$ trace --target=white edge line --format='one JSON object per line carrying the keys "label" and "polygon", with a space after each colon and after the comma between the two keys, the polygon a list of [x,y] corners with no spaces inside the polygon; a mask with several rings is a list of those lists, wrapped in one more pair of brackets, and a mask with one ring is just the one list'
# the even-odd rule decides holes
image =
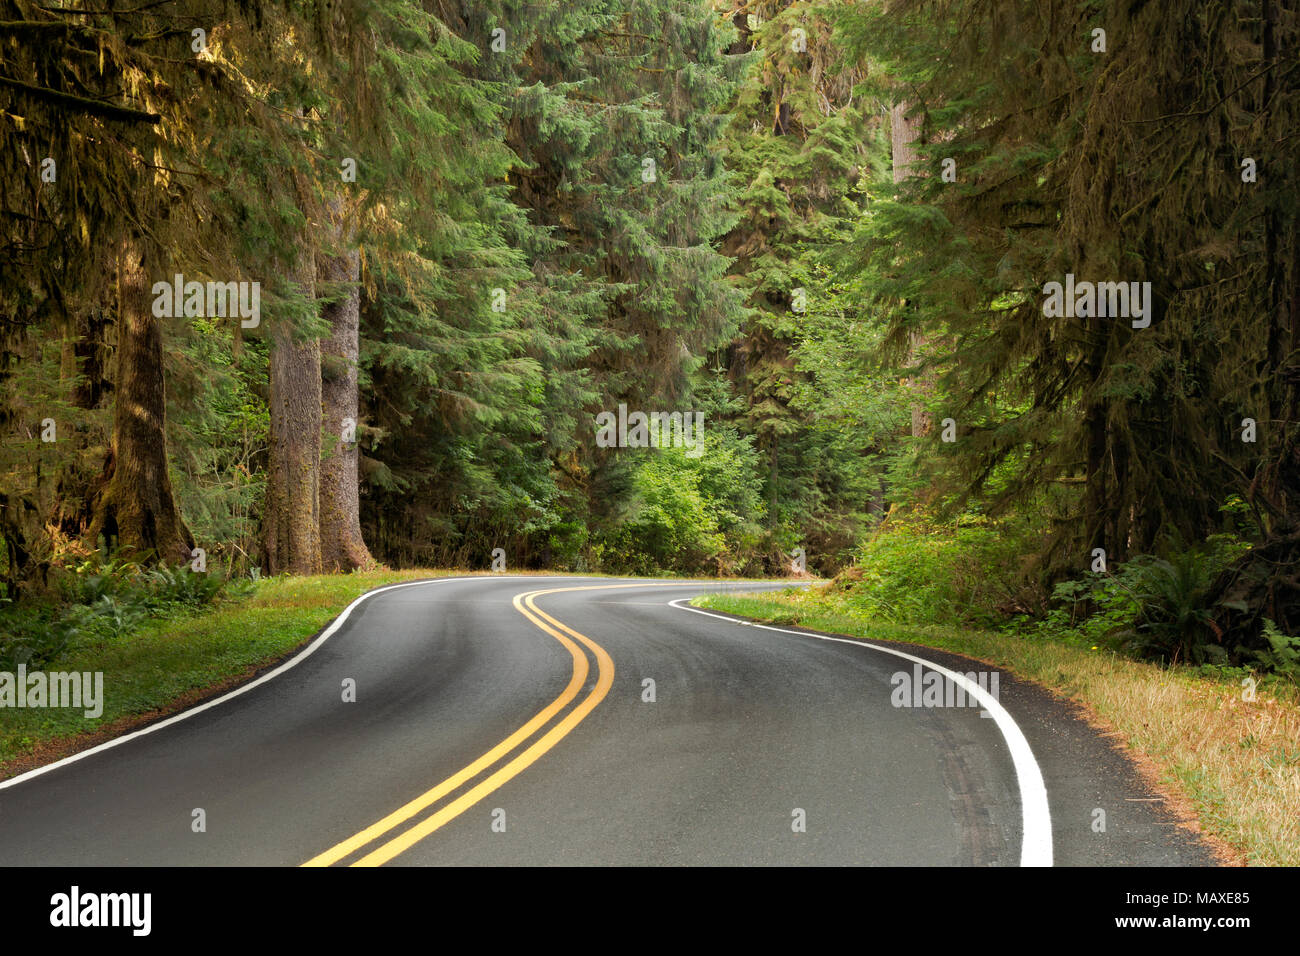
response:
{"label": "white edge line", "polygon": [[1053,866],[1053,852],[1050,813],[1045,785],[1041,770],[1023,733],[1011,716],[990,693],[963,675],[909,653],[861,640],[826,635],[805,631],[796,631],[729,617],[681,604],[687,597],[668,602],[671,607],[708,616],[734,624],[741,624],[777,632],[866,647],[920,664],[940,673],[963,688],[969,696],[975,697],[992,716],[1008,745],[1017,779],[1022,807],[1022,837],[1021,866]]}
{"label": "white edge line", "polygon": [[[278,676],[303,661],[313,653],[340,628],[355,608],[368,599],[382,593],[400,588],[431,585],[456,581],[489,580],[501,580],[507,576],[474,575],[397,583],[370,590],[359,596],[340,613],[310,645],[277,667],[258,678],[242,685],[228,693],[135,731],[115,738],[57,761],[0,782],[0,791],[90,756],[118,746],[142,736],[162,729],[217,706],[254,688]],[[535,576],[509,576],[533,579]]]}

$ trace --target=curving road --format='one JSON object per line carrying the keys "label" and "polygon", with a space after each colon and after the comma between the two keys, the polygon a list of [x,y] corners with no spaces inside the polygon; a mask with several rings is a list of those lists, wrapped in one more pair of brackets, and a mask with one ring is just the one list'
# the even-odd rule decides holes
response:
{"label": "curving road", "polygon": [[[492,576],[442,579],[381,588],[357,602],[313,644],[252,685],[107,745],[0,784],[0,865],[717,865],[830,864],[911,865],[1206,865],[1214,862],[1208,849],[1176,823],[1123,757],[1057,699],[1006,674],[972,706],[898,706],[898,676],[988,670],[980,664],[913,645],[870,645],[755,625],[681,606],[700,592],[779,586],[752,582],[617,581],[606,578]],[[355,682],[355,701],[343,700],[348,680]]]}

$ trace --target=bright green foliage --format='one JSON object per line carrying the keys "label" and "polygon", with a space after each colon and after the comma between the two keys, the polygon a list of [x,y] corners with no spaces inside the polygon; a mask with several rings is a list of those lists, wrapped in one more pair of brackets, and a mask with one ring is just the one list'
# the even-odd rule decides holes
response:
{"label": "bright green foliage", "polygon": [[658,569],[683,572],[744,573],[746,556],[752,554],[758,542],[763,511],[760,479],[755,464],[751,438],[728,427],[712,428],[697,456],[680,447],[661,448],[633,460],[625,478],[628,484],[612,529],[604,534],[601,545],[608,569],[644,575]]}
{"label": "bright green foliage", "polygon": [[[741,35],[731,52],[746,68],[731,109],[725,157],[742,187],[736,200],[738,219],[721,248],[736,259],[731,269],[747,298],[748,317],[739,338],[726,350],[729,372],[746,404],[738,421],[755,439],[763,461],[768,521],[774,533],[773,546],[802,543],[815,567],[833,568],[847,555],[861,530],[868,501],[879,507],[879,477],[863,466],[862,455],[873,450],[874,436],[846,428],[858,409],[841,405],[834,371],[815,359],[800,361],[796,354],[807,343],[812,354],[824,347],[827,326],[844,325],[857,309],[830,280],[824,257],[847,237],[860,212],[858,186],[886,170],[870,102],[853,96],[862,71],[842,62],[831,40],[831,4],[822,2],[757,2],[732,17]],[[780,557],[769,553],[769,570],[780,568]]]}
{"label": "bright green foliage", "polygon": [[1036,611],[1042,600],[1027,573],[1027,559],[1038,532],[1027,521],[1001,522],[967,518],[957,523],[943,522],[919,514],[895,515],[862,544],[854,567],[837,578],[833,590],[843,593],[853,606],[894,623],[991,626],[1011,615]]}
{"label": "bright green foliage", "polygon": [[637,467],[633,484],[634,496],[627,506],[628,512],[612,542],[627,572],[646,574],[660,567],[673,570],[696,568],[722,559],[726,543],[719,530],[718,516],[700,489],[700,476],[674,449]]}

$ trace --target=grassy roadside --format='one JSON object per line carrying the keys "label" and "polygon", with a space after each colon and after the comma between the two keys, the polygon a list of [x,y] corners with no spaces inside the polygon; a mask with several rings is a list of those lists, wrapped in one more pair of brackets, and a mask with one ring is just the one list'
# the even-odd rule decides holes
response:
{"label": "grassy roadside", "polygon": [[103,715],[94,719],[84,718],[84,710],[74,708],[4,709],[0,718],[0,780],[119,734],[135,725],[180,708],[237,683],[306,642],[361,593],[387,583],[436,576],[449,572],[412,570],[265,579],[259,582],[253,596],[182,615],[147,621],[122,640],[99,642],[71,649],[42,669],[50,671],[104,672]]}
{"label": "grassy roadside", "polygon": [[1250,865],[1300,866],[1300,701],[1295,694],[1258,689],[1255,702],[1243,702],[1241,685],[1202,676],[1186,668],[1165,668],[1122,658],[1111,653],[994,632],[940,627],[910,627],[876,622],[855,611],[837,596],[814,589],[757,596],[709,595],[693,604],[784,626],[795,626],[881,641],[908,641],[974,657],[1046,686],[1082,705],[1098,725],[1114,731],[1164,788],[1187,799],[1208,836],[1231,847]]}
{"label": "grassy roadside", "polygon": [[[263,579],[251,596],[143,622],[122,639],[94,641],[69,649],[42,667],[45,672],[103,672],[103,712],[98,718],[86,719],[84,708],[0,709],[0,781],[119,735],[143,723],[180,710],[247,680],[310,640],[361,593],[386,584],[409,580],[476,573],[459,570],[414,569]],[[554,572],[511,571],[511,575],[550,575]],[[584,577],[609,577],[588,573]]]}

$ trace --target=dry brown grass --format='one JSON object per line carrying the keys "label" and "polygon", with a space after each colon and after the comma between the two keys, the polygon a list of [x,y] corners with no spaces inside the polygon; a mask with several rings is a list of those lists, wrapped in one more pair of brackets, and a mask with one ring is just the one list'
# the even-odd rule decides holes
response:
{"label": "dry brown grass", "polygon": [[1300,706],[1259,690],[1253,703],[1243,700],[1244,689],[1181,672],[1120,659],[1095,657],[1092,664],[1072,663],[1078,686],[1074,694],[1119,731],[1132,749],[1148,757],[1162,773],[1163,781],[1184,792],[1195,807],[1203,828],[1241,852],[1248,864],[1300,866]]}

